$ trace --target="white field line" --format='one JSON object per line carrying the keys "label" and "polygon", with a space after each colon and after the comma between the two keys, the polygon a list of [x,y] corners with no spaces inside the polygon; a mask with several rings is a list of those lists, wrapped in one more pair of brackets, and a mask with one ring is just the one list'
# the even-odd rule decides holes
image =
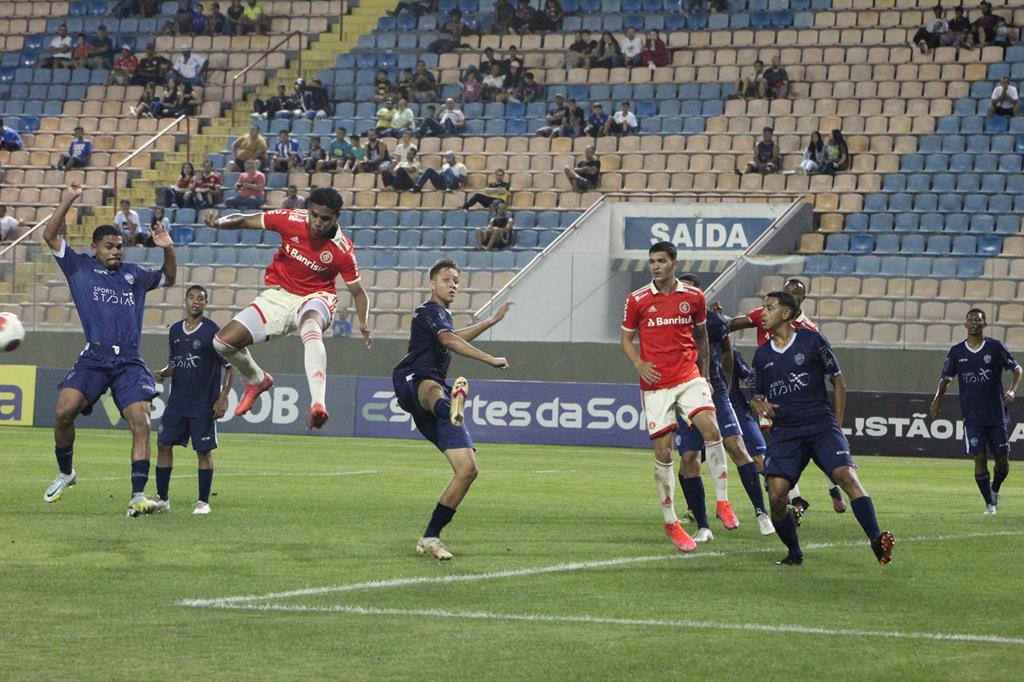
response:
{"label": "white field line", "polygon": [[[363,470],[361,471],[315,472],[215,472],[215,478],[219,479],[225,477],[297,477],[301,478],[310,477],[339,477],[369,475],[377,474],[377,470]],[[126,480],[127,476],[103,477],[87,477],[83,476],[76,479],[81,482],[118,481]],[[173,480],[197,478],[197,474],[174,474]],[[44,483],[52,479],[40,480],[38,482]],[[35,478],[32,482],[36,482]]]}
{"label": "white field line", "polygon": [[[678,560],[687,560],[748,554],[779,553],[782,548],[773,541],[771,546],[723,552],[719,551],[702,551],[691,554],[664,554],[614,558],[605,560],[574,562],[483,573],[399,578],[301,589],[257,595],[246,595],[201,599],[182,599],[175,603],[180,606],[205,608],[226,608],[258,602],[308,596],[378,589],[399,588],[418,585],[451,584],[605,568],[644,563]],[[989,532],[897,538],[897,543],[952,541],[979,538],[1013,536],[1017,537],[1024,536],[1024,531],[998,531]],[[867,548],[865,540],[824,543],[812,543],[803,545],[805,550],[857,547]]]}
{"label": "white field line", "polygon": [[436,609],[404,609],[350,606],[318,606],[271,604],[235,604],[219,606],[219,608],[268,612],[332,613],[373,616],[419,617],[522,622],[588,624],[636,627],[708,629],[732,631],[778,633],[792,633],[812,635],[919,640],[946,641],[1024,646],[1024,638],[956,633],[943,633],[835,628],[823,628],[793,625],[770,625],[755,623],[735,623],[702,621],[625,618],[590,615],[554,615],[467,611],[452,611]]}

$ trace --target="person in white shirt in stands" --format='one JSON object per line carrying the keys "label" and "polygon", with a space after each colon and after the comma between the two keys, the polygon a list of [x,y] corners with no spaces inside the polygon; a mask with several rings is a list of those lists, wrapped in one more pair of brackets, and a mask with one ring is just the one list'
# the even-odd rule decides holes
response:
{"label": "person in white shirt in stands", "polygon": [[412,191],[420,192],[428,181],[438,190],[450,191],[463,189],[468,181],[468,170],[464,164],[456,161],[456,154],[450,150],[445,152],[445,162],[439,171],[433,168],[428,168],[423,171]]}
{"label": "person in white shirt in stands", "polygon": [[445,103],[439,122],[446,134],[451,135],[461,134],[465,126],[465,115],[461,110],[456,108],[454,99],[448,98]]}
{"label": "person in white shirt in stands", "polygon": [[7,215],[7,206],[0,204],[0,242],[7,242],[16,240],[24,234],[29,223]]}
{"label": "person in white shirt in stands", "polygon": [[61,24],[58,28],[58,35],[51,40],[48,47],[50,55],[47,59],[41,60],[40,66],[44,68],[69,68],[72,57],[72,39],[65,24]]}
{"label": "person in white shirt in stands", "polygon": [[987,113],[988,116],[1001,116],[1012,117],[1020,114],[1018,92],[1016,87],[1011,85],[1008,76],[1003,76],[999,84],[994,89],[991,96],[991,103]]}
{"label": "person in white shirt in stands", "polygon": [[137,212],[131,209],[129,199],[124,199],[120,201],[120,211],[115,215],[114,224],[124,237],[125,244],[136,244],[139,240],[140,217]]}
{"label": "person in white shirt in stands", "polygon": [[208,64],[206,59],[191,52],[190,45],[181,44],[181,53],[175,61],[170,74],[173,79],[179,82],[190,83],[194,86],[204,86]]}
{"label": "person in white shirt in stands", "polygon": [[407,133],[411,133],[415,128],[415,118],[414,113],[408,105],[407,99],[399,99],[397,107],[393,111],[390,129],[381,133],[382,136],[391,137],[399,137]]}
{"label": "person in white shirt in stands", "polygon": [[639,124],[637,119],[631,110],[631,105],[629,101],[622,101],[620,111],[616,112],[606,121],[604,135],[615,134],[631,134],[637,132]]}
{"label": "person in white shirt in stands", "polygon": [[633,67],[642,65],[642,59],[641,54],[644,47],[643,39],[639,36],[634,28],[631,27],[627,29],[625,36],[620,41],[620,47],[625,67]]}
{"label": "person in white shirt in stands", "polygon": [[381,171],[380,176],[385,187],[398,191],[413,189],[418,179],[421,169],[420,163],[417,159],[417,148],[414,144],[407,148],[405,159],[397,163],[393,171],[389,169]]}

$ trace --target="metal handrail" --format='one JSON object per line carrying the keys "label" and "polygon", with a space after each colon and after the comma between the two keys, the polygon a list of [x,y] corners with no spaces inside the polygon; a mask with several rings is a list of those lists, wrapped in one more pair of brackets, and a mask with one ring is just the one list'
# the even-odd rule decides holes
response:
{"label": "metal handrail", "polygon": [[180,116],[162,130],[157,133],[147,141],[140,146],[114,167],[113,191],[114,207],[116,211],[118,204],[117,197],[119,189],[118,182],[118,171],[134,159],[139,154],[145,150],[163,136],[178,126],[184,120],[186,124],[186,157],[190,159],[190,116],[187,114]]}
{"label": "metal handrail", "polygon": [[[304,36],[305,34],[300,31],[293,31],[277,43],[263,52],[256,60],[234,75],[231,82],[231,101],[232,107],[231,120],[233,127],[236,123],[237,105],[237,99],[236,88],[238,79],[243,76],[263,61],[271,54],[275,52],[278,48],[297,36]],[[302,42],[300,38],[299,44],[298,57],[298,71],[301,78],[302,68]]]}
{"label": "metal handrail", "polygon": [[4,255],[26,240],[39,228],[46,224],[52,216],[52,211],[49,215],[33,226],[24,234],[19,237],[11,243],[0,249],[0,259],[2,259]]}

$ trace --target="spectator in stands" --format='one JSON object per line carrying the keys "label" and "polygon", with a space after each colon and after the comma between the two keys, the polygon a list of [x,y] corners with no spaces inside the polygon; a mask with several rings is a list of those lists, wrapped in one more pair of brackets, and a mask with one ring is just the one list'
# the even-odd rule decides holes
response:
{"label": "spectator in stands", "polygon": [[269,31],[269,21],[265,14],[264,9],[256,0],[248,0],[248,4],[245,7],[237,29],[239,35],[257,32],[261,35],[266,35]]}
{"label": "spectator in stands", "polygon": [[971,22],[966,18],[963,6],[958,6],[954,8],[954,18],[949,21],[948,30],[943,37],[943,44],[948,46],[965,47],[969,49],[973,49],[973,38],[971,28]]}
{"label": "spectator in stands", "polygon": [[427,69],[423,60],[418,60],[416,64],[416,70],[413,81],[415,90],[415,98],[417,102],[423,102],[437,99],[437,84],[434,75]]}
{"label": "spectator in stands", "polygon": [[511,100],[522,103],[527,103],[539,100],[542,95],[542,90],[540,85],[536,83],[533,72],[525,72],[523,78],[522,82],[515,86],[510,97]]}
{"label": "spectator in stands", "polygon": [[251,160],[256,160],[259,168],[265,168],[268,164],[268,142],[261,134],[258,126],[250,124],[248,134],[237,139],[232,146],[233,160],[226,165],[226,170],[239,171],[246,167],[245,163]]}
{"label": "spectator in stands", "polygon": [[189,162],[185,162],[180,166],[179,177],[173,185],[164,189],[164,205],[171,208],[175,208],[186,205],[186,198],[194,183],[195,173],[193,164]]}
{"label": "spectator in stands", "polygon": [[768,174],[778,172],[781,166],[781,158],[778,144],[773,137],[773,128],[764,126],[762,138],[756,141],[754,147],[753,160],[748,162],[745,172],[752,173]]}
{"label": "spectator in stands", "polygon": [[439,137],[444,135],[444,129],[441,125],[437,117],[436,107],[433,105],[428,105],[424,116],[416,132],[416,137],[421,138],[428,136],[437,136]]}
{"label": "spectator in stands", "polygon": [[376,122],[374,127],[379,137],[386,137],[386,133],[391,129],[391,124],[394,112],[392,100],[386,99],[381,105],[376,114]]}
{"label": "spectator in stands", "polygon": [[264,204],[266,193],[266,177],[260,170],[259,162],[254,159],[251,159],[245,163],[246,172],[240,175],[235,185],[235,192],[225,200],[225,206],[237,209],[258,208]]}
{"label": "spectator in stands", "polygon": [[136,0],[117,0],[110,11],[111,15],[120,18],[122,18],[139,14],[140,9],[139,4]]}
{"label": "spectator in stands", "polygon": [[286,209],[302,209],[306,208],[306,200],[302,197],[298,195],[298,189],[296,185],[289,185],[286,190],[286,196],[282,201],[281,208]]}
{"label": "spectator in stands", "polygon": [[940,5],[936,5],[933,9],[933,17],[925,21],[924,25],[918,29],[912,39],[912,43],[918,47],[922,54],[928,54],[929,50],[937,48],[942,44],[944,36],[949,32],[950,28],[949,23],[943,16],[943,9]]}
{"label": "spectator in stands", "polygon": [[582,108],[577,105],[576,100],[570,98],[565,109],[561,125],[557,130],[552,133],[552,137],[562,136],[569,137],[575,137],[580,135],[583,131],[586,115]]}
{"label": "spectator in stands", "polygon": [[184,35],[190,33],[192,27],[193,11],[191,0],[179,0],[178,7],[174,17],[166,23],[161,31],[161,35]]}
{"label": "spectator in stands", "polygon": [[574,42],[570,45],[566,63],[566,68],[590,68],[597,52],[597,41],[591,39],[589,30],[576,31]]}
{"label": "spectator in stands", "polygon": [[189,83],[195,86],[203,86],[207,77],[208,61],[203,57],[192,53],[191,48],[187,43],[180,46],[181,53],[175,61],[170,76],[178,82]]}
{"label": "spectator in stands", "polygon": [[75,41],[72,48],[72,52],[71,67],[78,69],[83,69],[87,68],[87,64],[90,52],[88,43],[84,33],[80,33],[75,36]]}
{"label": "spectator in stands", "polygon": [[390,164],[390,157],[385,146],[379,139],[375,130],[371,128],[367,134],[367,140],[365,146],[363,147],[364,157],[363,161],[357,161],[354,165],[354,172],[361,172],[378,173],[385,164]]}
{"label": "spectator in stands", "polygon": [[239,0],[231,0],[230,4],[226,12],[226,20],[224,30],[226,35],[241,35],[241,23],[245,9]]}
{"label": "spectator in stands", "polygon": [[514,97],[515,92],[525,79],[525,72],[520,61],[514,61],[510,66],[508,70],[505,74],[504,87],[505,91],[504,93],[506,101]]}
{"label": "spectator in stands", "polygon": [[287,91],[286,85],[282,83],[277,85],[277,90],[276,94],[269,97],[265,100],[258,98],[254,100],[253,106],[254,114],[264,119],[269,118],[274,118],[279,111],[286,111],[291,112],[299,106],[296,101]]}
{"label": "spectator in stands", "polygon": [[554,97],[554,102],[545,117],[545,125],[536,131],[536,135],[543,137],[552,137],[561,126],[563,121],[566,108],[564,97],[561,93],[556,93]]}
{"label": "spectator in stands", "polygon": [[622,54],[619,44],[614,37],[609,31],[604,31],[597,45],[594,58],[591,65],[600,68],[612,68],[621,64]]}
{"label": "spectator in stands", "polygon": [[432,12],[436,5],[430,0],[401,0],[397,5],[393,11],[385,12],[389,16],[396,17],[401,14],[410,14],[419,17]]}
{"label": "spectator in stands", "polygon": [[447,98],[443,109],[440,116],[439,122],[445,134],[450,135],[456,135],[461,134],[465,127],[465,116],[463,112],[455,106],[455,102],[453,98]]}
{"label": "spectator in stands", "polygon": [[463,36],[471,34],[470,29],[464,24],[461,10],[456,8],[450,11],[448,19],[442,26],[440,30],[440,37],[427,46],[428,51],[439,54],[453,51],[461,47],[469,47],[462,42]]}
{"label": "spectator in stands", "polygon": [[488,182],[486,187],[480,192],[476,192],[471,195],[462,206],[463,210],[468,210],[478,203],[485,208],[490,208],[496,202],[500,202],[509,203],[511,198],[510,184],[505,178],[505,170],[498,168],[494,173],[494,179]]}
{"label": "spectator in stands", "polygon": [[517,62],[521,65],[523,64],[523,60],[519,54],[515,45],[510,45],[505,57],[501,60],[503,71],[507,74],[511,72],[512,65]]}
{"label": "spectator in stands", "polygon": [[154,103],[160,101],[156,92],[155,83],[150,82],[145,85],[143,90],[136,105],[129,107],[129,113],[137,118],[155,118],[150,110]]}
{"label": "spectator in stands", "polygon": [[629,27],[620,42],[620,46],[624,67],[635,67],[642,65],[642,54],[644,46],[644,41],[637,33],[635,28]]}
{"label": "spectator in stands", "polygon": [[123,237],[126,244],[137,244],[140,240],[140,230],[141,222],[138,213],[131,209],[130,202],[127,198],[120,201],[120,210],[115,215],[114,220],[114,224]]}
{"label": "spectator in stands", "polygon": [[637,133],[639,129],[639,123],[635,115],[631,110],[631,103],[628,101],[623,101],[620,106],[620,110],[616,112],[605,122],[604,135],[625,135]]}
{"label": "spectator in stands", "polygon": [[657,30],[651,30],[647,34],[641,54],[642,63],[650,68],[667,66],[671,58],[666,44],[661,38]]}
{"label": "spectator in stands", "polygon": [[490,25],[489,32],[499,35],[506,35],[512,32],[515,18],[515,8],[506,0],[496,0],[493,11],[493,19]]}
{"label": "spectator in stands", "polygon": [[352,146],[352,161],[350,169],[354,170],[356,164],[362,162],[365,158],[365,149],[360,140],[360,136],[356,133],[352,133],[349,138]]}
{"label": "spectator in stands", "polygon": [[503,102],[507,99],[506,86],[506,76],[500,65],[493,62],[490,66],[490,72],[484,77],[483,81],[482,96],[485,101]]}
{"label": "spectator in stands", "polygon": [[187,204],[195,209],[210,208],[221,203],[222,197],[222,177],[213,170],[212,162],[207,159],[202,162],[201,172],[193,175],[188,194],[185,198]]}
{"label": "spectator in stands", "polygon": [[158,227],[169,232],[171,226],[169,218],[167,217],[165,208],[161,206],[156,206],[153,210],[149,230],[139,232],[137,244],[142,246],[151,247],[155,246],[149,232],[153,229]]}
{"label": "spectator in stands", "polygon": [[107,29],[104,25],[100,25],[97,29],[97,33],[89,42],[89,50],[88,67],[95,69],[108,69],[111,67],[115,53],[113,41],[108,34]]}
{"label": "spectator in stands", "polygon": [[471,65],[466,69],[466,74],[474,70],[479,74],[486,74],[490,73],[492,64],[498,64],[503,70],[504,66],[503,63],[496,55],[493,47],[488,46],[484,49],[484,53],[479,65],[475,67]]}
{"label": "spectator in stands", "polygon": [[1007,47],[1012,44],[1015,38],[1015,32],[1008,24],[1006,19],[1001,16],[997,16],[996,34],[992,44],[1003,47]]}
{"label": "spectator in stands", "polygon": [[151,101],[149,105],[149,113],[154,117],[158,119],[165,116],[171,116],[176,109],[179,103],[179,96],[177,84],[172,81],[168,81],[164,86],[163,91],[158,99]]}
{"label": "spectator in stands", "polygon": [[529,33],[533,33],[536,29],[536,15],[537,11],[533,8],[528,0],[518,0],[513,11],[512,22],[512,27],[513,31],[521,35]]}
{"label": "spectator in stands", "polygon": [[14,217],[7,215],[7,205],[0,205],[0,242],[8,242],[15,241],[26,233],[30,223],[25,221],[21,221]]}
{"label": "spectator in stands", "polygon": [[71,142],[67,153],[61,155],[59,163],[54,168],[58,170],[68,170],[72,168],[83,168],[89,165],[93,148],[93,143],[85,138],[84,130],[80,125],[74,129],[74,138]]}
{"label": "spectator in stands", "polygon": [[599,103],[592,104],[592,112],[588,115],[586,125],[584,131],[585,135],[595,138],[603,134],[609,117],[603,110],[603,105]]}
{"label": "spectator in stands", "polygon": [[830,140],[825,144],[824,153],[824,162],[822,166],[822,172],[829,175],[833,175],[837,172],[849,170],[850,164],[849,153],[847,144],[840,130],[834,128],[831,132]]}
{"label": "spectator in stands", "polygon": [[323,163],[327,159],[326,151],[321,145],[321,141],[319,136],[311,136],[309,139],[310,146],[305,157],[304,169],[309,173],[315,172],[319,164]]}
{"label": "spectator in stands", "polygon": [[168,58],[155,54],[155,43],[149,43],[146,47],[146,55],[140,61],[135,73],[131,80],[131,85],[144,85],[150,82],[157,84],[162,84],[167,81],[168,73],[173,65]]}
{"label": "spectator in stands", "polygon": [[389,161],[382,164],[381,169],[384,170],[389,168],[393,168],[404,159],[406,158],[408,150],[415,146],[418,150],[418,145],[414,143],[411,135],[403,135],[399,140],[390,154]]}
{"label": "spectator in stands", "polygon": [[771,61],[771,66],[765,70],[762,80],[763,85],[761,93],[761,96],[768,99],[786,99],[788,96],[788,90],[789,80],[787,72],[780,65],[780,60],[778,56],[774,56]]}
{"label": "spectator in stands", "polygon": [[352,143],[347,138],[347,131],[344,127],[340,127],[336,130],[335,137],[330,143],[327,149],[326,158],[318,162],[315,170],[319,172],[351,169],[354,160]]}
{"label": "spectator in stands", "polygon": [[821,134],[817,131],[811,133],[809,144],[804,152],[803,157],[799,165],[800,168],[805,174],[810,175],[816,173],[821,169],[825,162],[824,145]]}
{"label": "spectator in stands", "polygon": [[420,193],[427,182],[431,183],[435,189],[447,192],[464,189],[468,180],[468,171],[465,165],[457,160],[454,151],[449,150],[445,152],[443,165],[439,171],[433,168],[426,168],[421,174],[413,190]]}
{"label": "spectator in stands", "polygon": [[990,106],[987,113],[988,116],[997,116],[1012,117],[1020,114],[1018,91],[1016,87],[1010,84],[1009,76],[1003,76],[998,84],[994,89],[991,96]]}
{"label": "spectator in stands", "polygon": [[380,174],[382,182],[386,188],[390,188],[398,192],[413,189],[419,177],[421,169],[417,156],[418,151],[416,146],[412,145],[407,149],[405,158],[399,162],[393,169],[382,170]]}
{"label": "spectator in stands", "polygon": [[58,28],[58,33],[50,42],[48,46],[49,57],[39,61],[42,68],[66,68],[70,66],[73,54],[73,48],[72,39],[65,24],[61,24]]}
{"label": "spectator in stands", "polygon": [[270,168],[271,172],[282,172],[286,173],[294,168],[301,167],[303,162],[303,158],[298,141],[290,137],[288,130],[281,130],[278,134],[278,139],[274,146],[270,156]]}
{"label": "spectator in stands", "polygon": [[411,135],[415,128],[415,115],[404,98],[399,100],[393,112],[391,119],[391,127],[387,134],[392,137],[400,137],[406,135]]}
{"label": "spectator in stands", "polygon": [[151,18],[156,16],[159,12],[159,0],[137,0],[138,12],[139,15],[145,18]]}
{"label": "spectator in stands", "polygon": [[23,141],[19,133],[12,128],[4,126],[2,120],[0,120],[0,149],[11,152],[21,150],[23,146]]}
{"label": "spectator in stands", "polygon": [[546,0],[543,12],[535,14],[535,30],[542,31],[561,31],[564,18],[564,13],[559,0]]}
{"label": "spectator in stands", "polygon": [[391,98],[392,85],[385,69],[379,69],[374,81],[375,93],[371,101],[377,104],[381,103],[387,99]]}
{"label": "spectator in stands", "polygon": [[494,207],[487,227],[475,230],[476,248],[487,250],[499,250],[507,248],[513,245],[513,229],[514,219],[507,211],[507,203],[498,200]]}
{"label": "spectator in stands", "polygon": [[992,13],[992,5],[984,1],[980,4],[982,15],[972,23],[972,27],[974,36],[974,41],[977,46],[981,47],[994,41],[996,37],[996,32],[998,25],[998,17]]}
{"label": "spectator in stands", "polygon": [[403,69],[399,81],[393,87],[391,93],[392,98],[404,99],[408,101],[414,100],[415,92],[412,69]]}
{"label": "spectator in stands", "polygon": [[227,21],[225,16],[221,11],[219,2],[213,2],[206,17],[204,33],[211,36],[224,35]]}
{"label": "spectator in stands", "polygon": [[762,60],[759,59],[754,62],[753,69],[737,81],[735,97],[739,99],[748,99],[760,96],[763,96],[763,87],[764,65]]}
{"label": "spectator in stands", "polygon": [[460,85],[461,99],[464,102],[474,102],[480,99],[484,86],[479,82],[476,71],[472,71],[467,73],[463,81]]}
{"label": "spectator in stands", "polygon": [[299,102],[299,110],[296,114],[310,120],[327,117],[330,104],[329,96],[325,87],[320,79],[314,79],[312,84],[307,84],[304,78],[298,78],[295,82],[295,95]]}
{"label": "spectator in stands", "polygon": [[177,88],[178,94],[178,102],[177,106],[171,114],[175,117],[184,115],[195,116],[198,104],[198,100],[193,87],[189,82],[184,84],[179,84]]}
{"label": "spectator in stands", "polygon": [[113,68],[108,76],[107,85],[112,85],[116,84],[126,86],[130,84],[135,72],[139,65],[139,60],[133,53],[130,45],[122,45],[120,54],[114,59]]}
{"label": "spectator in stands", "polygon": [[574,168],[566,166],[563,170],[574,190],[581,192],[589,191],[598,188],[601,166],[600,160],[595,155],[595,146],[587,145],[584,154],[584,158],[578,161]]}
{"label": "spectator in stands", "polygon": [[205,13],[205,7],[201,4],[197,4],[193,10],[191,24],[188,31],[189,35],[201,35],[206,33],[207,17]]}

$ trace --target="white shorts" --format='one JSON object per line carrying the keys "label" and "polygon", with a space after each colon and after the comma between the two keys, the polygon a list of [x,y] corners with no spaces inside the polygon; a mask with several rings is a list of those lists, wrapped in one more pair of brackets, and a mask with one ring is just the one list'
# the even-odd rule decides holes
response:
{"label": "white shorts", "polygon": [[692,424],[692,417],[703,410],[715,410],[709,383],[701,376],[689,381],[667,388],[650,391],[642,391],[642,398],[649,437],[653,440],[668,432],[675,430],[677,426],[677,412],[683,416],[687,422]]}
{"label": "white shorts", "polygon": [[286,335],[298,330],[300,317],[308,310],[318,310],[324,318],[324,330],[332,323],[337,303],[337,295],[326,292],[318,292],[304,296],[293,294],[282,289],[273,288],[261,292],[251,303],[233,318],[248,329],[255,343],[260,343],[275,337]]}

